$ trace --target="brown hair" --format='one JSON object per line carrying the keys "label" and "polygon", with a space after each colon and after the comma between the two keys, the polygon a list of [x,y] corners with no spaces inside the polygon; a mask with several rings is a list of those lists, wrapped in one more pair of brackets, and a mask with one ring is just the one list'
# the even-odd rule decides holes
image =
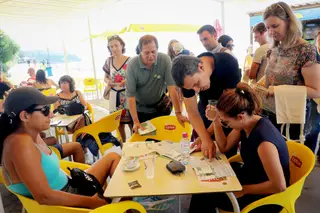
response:
{"label": "brown hair", "polygon": [[125,43],[121,37],[117,35],[113,35],[113,36],[108,37],[108,49],[110,53],[111,56],[112,54],[112,52],[109,46],[109,43],[114,40],[120,41],[119,42],[122,46],[122,51],[123,55],[125,52]]}
{"label": "brown hair", "polygon": [[175,54],[171,45],[174,43],[179,42],[175,39],[174,39],[170,41],[168,45],[168,49],[167,53],[168,55],[171,59],[172,60],[175,58]]}
{"label": "brown hair", "polygon": [[262,22],[259,23],[254,26],[252,31],[255,32],[257,32],[261,34],[266,32],[267,30],[264,23]]}
{"label": "brown hair", "polygon": [[236,89],[230,89],[225,91],[221,96],[217,104],[217,110],[225,112],[228,116],[232,117],[236,117],[239,113],[246,112],[248,115],[259,114],[261,110],[261,101],[260,99],[250,87],[248,84],[240,82],[238,84]]}
{"label": "brown hair", "polygon": [[[273,16],[288,22],[288,27],[285,39],[282,43],[284,47],[288,48],[294,46],[297,40],[297,39],[302,37],[302,27],[301,23],[297,18],[293,12],[289,5],[284,2],[279,2],[273,4],[266,8],[263,15],[263,19],[265,20],[270,17]],[[275,47],[279,46],[280,42],[281,41],[274,41],[271,38],[272,42],[272,46]]]}
{"label": "brown hair", "polygon": [[153,42],[155,42],[156,47],[158,50],[158,41],[156,37],[152,35],[146,35],[142,36],[139,40],[139,44],[138,44],[140,52],[142,51],[143,44],[144,45],[145,45],[149,44]]}

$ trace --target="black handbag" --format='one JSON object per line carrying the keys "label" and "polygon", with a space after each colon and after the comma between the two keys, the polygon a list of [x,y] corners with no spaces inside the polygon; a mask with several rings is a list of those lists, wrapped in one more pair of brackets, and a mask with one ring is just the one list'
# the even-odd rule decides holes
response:
{"label": "black handbag", "polygon": [[80,103],[75,103],[75,102],[70,104],[64,105],[60,105],[55,111],[54,109],[54,113],[59,112],[61,114],[65,114],[69,116],[81,114],[83,114],[85,110],[85,107]]}
{"label": "black handbag", "polygon": [[70,186],[77,190],[77,194],[85,196],[92,196],[98,193],[99,197],[106,200],[106,199],[103,195],[104,191],[100,183],[96,178],[96,177],[91,174],[87,173],[84,171],[80,169],[76,168],[70,169],[69,167],[67,168],[70,172],[71,177],[68,182]]}

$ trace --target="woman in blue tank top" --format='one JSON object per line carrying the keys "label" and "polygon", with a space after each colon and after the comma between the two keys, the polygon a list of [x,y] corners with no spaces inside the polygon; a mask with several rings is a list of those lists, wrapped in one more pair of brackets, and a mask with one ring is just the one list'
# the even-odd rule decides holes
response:
{"label": "woman in blue tank top", "polygon": [[[289,186],[290,175],[289,166],[289,155],[287,146],[283,137],[273,124],[268,119],[258,115],[261,109],[261,104],[259,98],[247,84],[243,83],[239,83],[236,89],[231,89],[224,92],[217,103],[216,107],[208,105],[206,111],[207,118],[212,121],[216,142],[219,148],[222,153],[226,152],[241,141],[241,149],[240,153],[244,164],[237,163],[231,164],[243,188],[241,192],[234,192],[241,210],[249,204],[266,196],[283,191]],[[214,208],[218,207],[226,211],[234,211],[231,203],[226,194],[221,194],[207,194],[193,195],[189,212],[211,212]],[[267,205],[255,209],[251,212],[267,213],[280,212],[283,207],[272,205]],[[231,133],[226,137],[221,127],[233,128]]]}
{"label": "woman in blue tank top", "polygon": [[[45,96],[35,88],[27,87],[21,87],[11,92],[6,99],[4,105],[4,113],[1,114],[0,121],[0,156],[2,160],[3,176],[7,187],[14,192],[28,197],[32,197],[41,204],[48,205],[55,205],[75,207],[95,208],[107,204],[105,200],[96,196],[85,196],[76,194],[76,192],[68,183],[68,179],[65,173],[60,168],[59,158],[50,149],[40,137],[40,132],[47,130],[50,126],[50,120],[53,116],[49,105],[55,103],[59,98],[53,96],[49,97]],[[95,176],[100,183],[104,185],[108,176],[112,176],[120,160],[120,156],[114,152],[106,155],[87,170],[87,172]]]}

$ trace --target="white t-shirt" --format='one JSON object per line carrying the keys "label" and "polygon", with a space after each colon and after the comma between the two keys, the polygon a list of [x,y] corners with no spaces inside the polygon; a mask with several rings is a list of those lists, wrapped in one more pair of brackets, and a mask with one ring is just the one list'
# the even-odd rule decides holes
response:
{"label": "white t-shirt", "polygon": [[257,72],[257,76],[256,80],[257,82],[263,77],[265,73],[264,73],[267,63],[266,55],[269,48],[269,45],[267,44],[265,44],[261,46],[255,51],[253,58],[253,62],[259,64],[260,64],[259,68]]}
{"label": "white t-shirt", "polygon": [[[233,53],[228,49],[224,47],[219,43],[217,47],[214,49],[212,51],[213,54],[223,52],[227,53],[231,55],[235,58],[237,59]],[[224,51],[221,50],[224,49]]]}

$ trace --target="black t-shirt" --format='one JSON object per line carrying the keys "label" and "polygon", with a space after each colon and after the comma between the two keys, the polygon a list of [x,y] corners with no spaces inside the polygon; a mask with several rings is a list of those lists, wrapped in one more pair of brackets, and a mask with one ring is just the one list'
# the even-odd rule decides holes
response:
{"label": "black t-shirt", "polygon": [[269,180],[262,163],[258,154],[258,148],[262,142],[267,141],[275,145],[278,151],[280,161],[284,174],[286,181],[288,187],[289,185],[290,176],[289,163],[289,157],[288,148],[286,142],[280,133],[276,128],[270,121],[269,119],[262,117],[257,123],[250,133],[248,138],[243,130],[241,133],[241,148],[240,152],[244,165],[240,174],[239,179],[242,185],[249,184],[256,184],[264,182]]}
{"label": "black t-shirt", "polygon": [[[200,91],[199,95],[200,97],[200,103],[201,101],[204,107],[208,104],[208,100],[213,99],[218,100],[225,89],[236,88],[236,85],[240,82],[241,78],[241,74],[239,68],[237,60],[231,55],[227,53],[219,53],[213,54],[209,52],[199,54],[198,58],[205,56],[209,56],[213,57],[214,61],[213,72],[210,78],[210,88],[204,91]],[[187,98],[193,97],[195,94],[195,90],[189,90],[182,88],[183,96]]]}
{"label": "black t-shirt", "polygon": [[10,88],[6,83],[0,82],[0,99],[3,99],[4,97],[5,92],[9,90],[10,90]]}

